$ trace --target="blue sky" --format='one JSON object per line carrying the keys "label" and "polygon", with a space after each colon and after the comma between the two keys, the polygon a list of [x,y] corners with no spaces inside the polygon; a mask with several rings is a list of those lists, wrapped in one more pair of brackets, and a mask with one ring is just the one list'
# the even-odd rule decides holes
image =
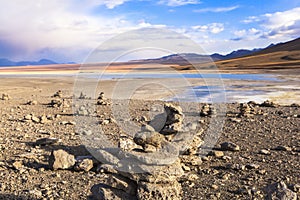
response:
{"label": "blue sky", "polygon": [[[35,60],[43,58],[47,58],[62,62],[74,61],[83,62],[89,54],[103,42],[128,31],[146,27],[166,28],[188,37],[197,43],[203,48],[205,53],[228,53],[234,50],[244,48],[250,49],[260,47],[264,47],[272,43],[283,42],[300,37],[300,0],[250,0],[246,1],[238,0],[161,0],[157,1],[145,0],[55,0],[48,1],[44,0],[27,0],[25,4],[23,0],[12,0],[1,3],[0,14],[0,58],[7,58],[13,60]],[[151,54],[139,54],[140,57],[152,57],[164,55],[157,53]]]}

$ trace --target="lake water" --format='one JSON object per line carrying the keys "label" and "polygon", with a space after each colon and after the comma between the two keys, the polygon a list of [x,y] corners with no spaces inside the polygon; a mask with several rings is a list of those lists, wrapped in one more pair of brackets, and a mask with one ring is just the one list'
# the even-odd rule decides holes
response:
{"label": "lake water", "polygon": [[[72,77],[82,79],[97,79],[97,81],[105,80],[140,79],[201,79],[206,81],[207,85],[197,85],[188,87],[180,92],[172,98],[166,100],[185,101],[210,102],[227,102],[246,101],[249,99],[259,99],[258,97],[267,93],[265,86],[270,83],[281,83],[283,80],[274,75],[268,74],[196,74],[188,73],[184,74],[180,73],[107,73],[103,74],[97,73],[75,73],[73,74],[34,74],[0,75],[0,79],[1,77],[40,78],[63,77]],[[224,80],[228,84],[224,85],[213,85],[214,81],[208,81],[216,79],[220,81]],[[229,81],[232,80],[232,83]]]}
{"label": "lake water", "polygon": [[43,77],[74,77],[78,76],[80,78],[88,78],[109,80],[110,79],[131,79],[138,78],[136,79],[151,78],[194,78],[215,79],[224,79],[245,80],[249,80],[282,81],[275,76],[268,74],[220,74],[216,73],[212,74],[196,74],[188,73],[184,74],[180,73],[124,73],[105,73],[103,74],[91,73],[59,74],[53,74],[47,73],[49,74],[0,74],[0,78],[3,77],[12,77],[31,78],[38,77],[36,78]]}

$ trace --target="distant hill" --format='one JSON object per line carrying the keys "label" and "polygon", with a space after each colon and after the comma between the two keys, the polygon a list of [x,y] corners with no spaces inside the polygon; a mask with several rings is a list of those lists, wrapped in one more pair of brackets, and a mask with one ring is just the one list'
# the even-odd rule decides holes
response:
{"label": "distant hill", "polygon": [[177,64],[184,65],[190,63],[188,62],[195,63],[202,63],[206,62],[224,60],[229,59],[236,58],[252,54],[252,53],[260,51],[262,49],[245,50],[247,49],[239,49],[241,50],[234,51],[226,55],[224,55],[216,53],[209,55],[204,55],[193,53],[186,53],[174,54],[166,56],[159,58],[150,59],[136,60],[132,62],[150,63],[169,64]]}
{"label": "distant hill", "polygon": [[24,61],[16,62],[6,59],[0,59],[0,66],[19,66],[36,65],[45,65],[58,64],[58,63],[51,60],[46,59],[42,59],[38,61]]}

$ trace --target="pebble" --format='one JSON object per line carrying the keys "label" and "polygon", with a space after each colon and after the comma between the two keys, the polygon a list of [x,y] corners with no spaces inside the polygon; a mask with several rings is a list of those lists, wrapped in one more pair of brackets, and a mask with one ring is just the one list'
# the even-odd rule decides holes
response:
{"label": "pebble", "polygon": [[265,149],[262,149],[258,152],[261,154],[266,155],[270,155],[272,153],[270,151]]}
{"label": "pebble", "polygon": [[234,143],[230,142],[225,142],[221,144],[221,150],[224,151],[240,151],[240,147]]}
{"label": "pebble", "polygon": [[280,145],[276,147],[275,150],[282,151],[292,151],[292,148],[287,146],[282,146]]}
{"label": "pebble", "polygon": [[208,154],[217,158],[220,158],[224,156],[224,152],[220,151],[212,151]]}

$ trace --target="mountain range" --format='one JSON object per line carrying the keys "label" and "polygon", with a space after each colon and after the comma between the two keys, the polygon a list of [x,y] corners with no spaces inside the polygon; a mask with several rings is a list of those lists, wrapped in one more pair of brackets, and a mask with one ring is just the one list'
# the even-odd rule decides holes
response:
{"label": "mountain range", "polygon": [[[283,61],[300,60],[299,56],[298,51],[300,51],[300,38],[282,43],[275,44],[271,44],[265,48],[260,48],[249,50],[245,49],[241,49],[237,50],[225,55],[220,54],[216,53],[209,55],[204,55],[193,53],[187,53],[173,54],[158,58],[149,59],[133,60],[128,63],[147,63],[168,64],[172,64],[185,65],[191,63],[202,63],[214,61],[219,63],[223,61],[223,63],[228,61],[232,61],[237,62],[236,59],[240,62],[240,58],[246,61],[245,59],[258,59],[254,56],[268,54],[267,58],[268,57],[272,60],[273,58],[277,61],[285,60]],[[4,58],[0,60],[0,66],[17,66],[40,65],[67,64],[75,64],[74,62],[64,63],[58,63],[54,61],[47,59],[42,59],[38,61],[25,61],[15,62]],[[292,54],[286,52],[294,52]],[[272,55],[273,53],[277,53],[276,55]],[[280,57],[278,52],[281,52]]]}
{"label": "mountain range", "polygon": [[22,61],[16,62],[3,58],[4,59],[0,59],[0,66],[19,66],[36,65],[45,65],[58,64],[58,63],[48,59],[42,59],[38,61]]}
{"label": "mountain range", "polygon": [[[289,41],[284,43],[272,44],[264,48],[258,48],[250,50],[244,49],[240,49],[232,52],[226,55],[223,55],[216,53],[209,55],[204,55],[193,53],[187,53],[173,54],[159,58],[150,59],[136,60],[133,62],[149,63],[170,64],[174,64],[185,65],[191,63],[201,63],[213,61],[223,61],[246,57],[258,55],[267,54],[278,52],[289,52],[296,51],[300,50],[300,38],[297,38],[297,39]],[[288,56],[290,55],[286,55],[285,59],[294,59]]]}

